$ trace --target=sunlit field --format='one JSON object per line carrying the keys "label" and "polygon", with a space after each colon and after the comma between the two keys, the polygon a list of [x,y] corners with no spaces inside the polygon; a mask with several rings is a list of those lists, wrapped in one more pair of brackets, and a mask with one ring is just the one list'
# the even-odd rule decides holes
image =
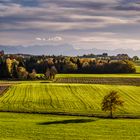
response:
{"label": "sunlit field", "polygon": [[0,98],[0,110],[2,111],[19,112],[40,113],[52,113],[81,114],[100,115],[98,116],[105,115],[107,114],[101,111],[101,102],[103,97],[112,90],[115,90],[119,92],[125,102],[124,108],[121,108],[116,114],[116,115],[133,116],[140,116],[140,99],[139,101],[140,95],[140,86],[124,86],[114,85],[84,84],[59,84],[51,83],[51,84],[39,82],[33,83],[28,82],[24,83],[11,86],[8,91],[5,92]]}
{"label": "sunlit field", "polygon": [[64,139],[69,140],[94,140],[92,139],[101,140],[139,140],[140,138],[140,120],[138,119],[103,119],[91,117],[66,116],[57,115],[48,115],[34,114],[4,113],[0,113],[0,139],[5,140],[14,140],[18,139],[23,140],[31,140],[29,139],[38,140],[60,140]]}
{"label": "sunlit field", "polygon": [[[40,81],[1,81],[0,100],[0,138],[8,140],[11,139],[38,139],[42,140],[47,139],[52,139],[59,140],[63,139],[72,140],[74,139],[85,140],[83,139],[90,140],[94,139],[99,140],[105,139],[108,140],[125,140],[140,139],[140,99],[140,86],[135,86],[135,82],[132,80],[136,79],[139,80],[140,74],[123,74],[119,75],[115,74],[103,75],[96,74],[89,75],[80,74],[76,75],[63,74],[57,75],[56,79],[62,79],[77,78],[77,83],[54,83],[57,81],[52,81],[52,82],[44,80]],[[124,107],[120,108],[114,113],[115,119],[107,119],[109,113],[101,111],[101,102],[104,96],[112,90],[116,90],[124,101]],[[94,78],[98,78],[100,84],[80,84],[80,78],[86,78],[90,80]],[[107,78],[111,78],[114,82],[114,78],[118,78],[118,82],[115,86],[112,82],[106,84],[102,84],[102,80]],[[123,85],[122,78],[127,79],[128,85]]]}
{"label": "sunlit field", "polygon": [[75,77],[73,78],[80,77],[109,77],[113,78],[117,77],[128,78],[140,78],[140,74],[57,74],[56,78],[64,78]]}

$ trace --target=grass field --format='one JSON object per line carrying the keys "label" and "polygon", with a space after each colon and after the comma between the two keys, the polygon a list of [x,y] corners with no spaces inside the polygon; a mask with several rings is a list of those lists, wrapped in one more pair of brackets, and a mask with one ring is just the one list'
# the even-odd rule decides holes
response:
{"label": "grass field", "polygon": [[[125,74],[119,75],[115,74],[103,75],[96,74],[90,75],[89,74],[85,75],[81,74],[75,75],[62,74],[57,76],[57,78],[64,79],[70,78],[69,80],[76,77],[78,84],[70,83],[48,83],[48,81],[20,81],[10,82],[2,81],[0,86],[1,90],[0,99],[0,139],[5,140],[72,140],[136,140],[140,140],[140,119],[135,119],[140,117],[140,86],[134,86],[134,79],[140,78],[140,74]],[[101,111],[101,102],[103,97],[111,90],[117,90],[122,98],[125,102],[124,107],[120,109],[113,115],[126,118],[109,119],[104,119],[99,117],[103,116],[107,116],[108,114]],[[99,80],[100,84],[79,84],[80,77],[81,78],[89,80],[94,79]],[[119,79],[124,77],[124,80],[128,80],[133,86],[129,85],[123,85],[123,79]],[[107,78],[111,79],[110,83],[111,85],[104,85],[102,84],[105,79],[105,82]],[[113,84],[115,78],[119,80],[117,85]],[[4,87],[10,87],[8,86],[12,85],[6,92]],[[86,117],[88,116],[97,116],[95,117]],[[72,115],[78,115],[76,116],[70,116]],[[132,119],[128,119],[129,116]]]}
{"label": "grass field", "polygon": [[136,73],[140,73],[140,66],[136,66]]}
{"label": "grass field", "polygon": [[86,77],[103,77],[101,78],[105,77],[116,78],[114,77],[128,78],[140,78],[140,74],[57,74],[56,78],[69,78],[74,77],[72,78]]}
{"label": "grass field", "polygon": [[124,86],[106,85],[80,84],[57,84],[51,83],[53,84],[43,83],[32,83],[29,82],[20,84],[16,85],[13,85],[0,99],[0,111],[22,112],[28,112],[33,113],[31,112],[42,113],[57,113],[78,114],[82,114],[105,115],[105,113],[101,111],[100,106],[103,96],[107,94],[109,91],[114,89],[118,91],[122,98],[125,102],[124,108],[123,108],[119,110],[118,111],[116,115],[131,116],[135,116],[139,117],[140,115],[140,87],[138,86]]}
{"label": "grass field", "polygon": [[139,140],[140,138],[140,119],[102,119],[91,117],[84,117],[68,116],[64,116],[58,115],[60,116],[50,115],[32,114],[4,113],[0,113],[0,139],[3,140]]}

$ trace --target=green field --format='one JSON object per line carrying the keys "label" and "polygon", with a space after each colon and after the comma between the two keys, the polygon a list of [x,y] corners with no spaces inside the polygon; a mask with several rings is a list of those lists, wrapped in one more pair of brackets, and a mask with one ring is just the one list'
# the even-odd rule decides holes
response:
{"label": "green field", "polygon": [[100,107],[102,99],[110,90],[117,90],[122,97],[122,98],[125,102],[125,103],[124,107],[118,110],[116,114],[116,115],[127,116],[135,116],[139,117],[140,115],[140,86],[124,86],[108,85],[80,84],[57,84],[51,83],[53,84],[43,83],[33,83],[27,82],[22,84],[14,85],[8,89],[9,90],[3,94],[0,99],[0,111],[22,112],[39,113],[56,113],[77,114],[87,114],[100,116],[102,115],[106,115],[106,113],[102,112]]}
{"label": "green field", "polygon": [[136,73],[140,73],[140,66],[136,66]]}
{"label": "green field", "polygon": [[[1,84],[0,105],[0,139],[5,140],[70,140],[135,140],[139,140],[140,138],[140,86],[134,86],[134,82],[133,80],[139,81],[140,74],[125,74],[119,75],[115,74],[104,75],[106,74],[101,75],[97,74],[89,75],[78,74],[78,75],[73,74],[71,75],[66,74],[62,75],[57,75],[57,78],[68,78],[77,77],[77,84],[71,83],[48,83],[48,81],[20,81],[10,82],[2,81]],[[104,96],[112,90],[116,90],[125,102],[123,107],[118,109],[114,115],[119,117],[123,117],[125,118],[110,119],[106,119],[100,118],[108,116],[108,113],[101,111],[101,102]],[[88,77],[97,79],[101,84],[78,84],[80,78],[84,78],[86,77],[88,81]],[[112,85],[102,84],[102,83],[107,77],[112,79],[110,84]],[[133,86],[129,85],[123,85],[123,81],[121,78],[127,79]],[[8,90],[3,90],[3,86],[10,86]],[[116,77],[118,81],[117,85],[113,85],[115,79]],[[88,117],[93,116],[95,117]]]}
{"label": "green field", "polygon": [[139,140],[140,138],[140,120],[138,119],[101,119],[92,117],[60,116],[62,115],[57,116],[53,115],[30,114],[6,113],[0,113],[0,139],[3,140]]}
{"label": "green field", "polygon": [[72,78],[81,77],[109,77],[113,78],[117,77],[128,78],[140,78],[140,74],[57,74],[56,78],[69,78],[74,77]]}

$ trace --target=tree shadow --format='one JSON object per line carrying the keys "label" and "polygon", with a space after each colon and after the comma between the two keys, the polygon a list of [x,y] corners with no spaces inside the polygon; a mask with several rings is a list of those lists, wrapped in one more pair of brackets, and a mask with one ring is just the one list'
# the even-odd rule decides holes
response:
{"label": "tree shadow", "polygon": [[74,124],[79,123],[86,123],[96,121],[92,119],[72,119],[70,120],[66,120],[58,121],[46,122],[36,123],[39,125],[45,125],[58,124],[67,124],[76,123]]}

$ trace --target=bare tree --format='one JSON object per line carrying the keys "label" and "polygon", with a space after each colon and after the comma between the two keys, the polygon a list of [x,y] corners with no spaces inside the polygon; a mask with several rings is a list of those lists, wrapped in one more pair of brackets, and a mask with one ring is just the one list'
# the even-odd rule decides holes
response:
{"label": "bare tree", "polygon": [[51,73],[49,68],[48,67],[45,73],[45,77],[46,75],[47,79],[51,79],[51,75],[50,77]]}
{"label": "bare tree", "polygon": [[57,68],[56,70],[55,66],[52,66],[50,70],[50,73],[51,79],[55,79],[55,75],[57,74]]}

